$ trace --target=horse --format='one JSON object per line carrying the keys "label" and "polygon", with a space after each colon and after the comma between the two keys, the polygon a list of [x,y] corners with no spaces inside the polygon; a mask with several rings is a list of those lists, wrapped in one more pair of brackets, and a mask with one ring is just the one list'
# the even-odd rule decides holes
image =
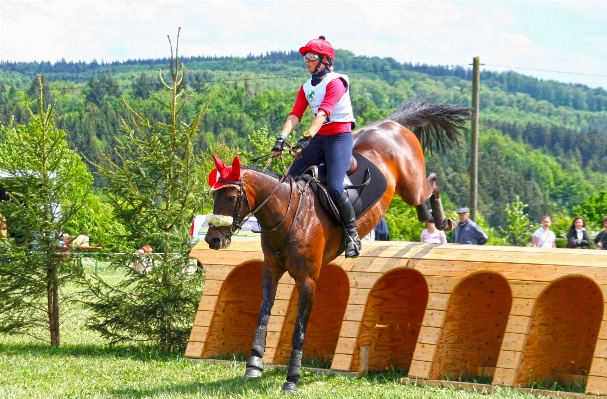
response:
{"label": "horse", "polygon": [[[254,167],[242,167],[237,156],[229,167],[213,155],[216,167],[209,177],[210,183],[214,188],[214,212],[208,219],[209,227],[205,240],[211,249],[227,248],[230,244],[232,235],[249,215],[254,214],[261,227],[261,246],[264,256],[262,272],[263,297],[250,356],[246,363],[245,379],[260,378],[263,370],[262,358],[266,347],[267,328],[279,281],[286,271],[293,278],[299,293],[298,311],[292,339],[292,350],[282,391],[297,394],[296,384],[299,378],[306,330],[321,269],[337,257],[343,238],[343,227],[332,220],[317,198],[305,184],[290,177],[285,179]],[[457,143],[466,123],[471,117],[471,108],[435,104],[422,98],[414,98],[383,121],[379,121],[353,132],[354,150],[368,159],[378,167],[387,180],[387,187],[380,199],[357,219],[357,229],[361,237],[367,235],[379,222],[388,208],[394,195],[398,194],[407,204],[416,207],[418,219],[423,222],[432,220],[438,229],[448,231],[455,227],[455,221],[444,216],[439,191],[437,176],[433,173],[426,177],[424,150],[442,150]],[[431,212],[425,204],[429,199]]]}

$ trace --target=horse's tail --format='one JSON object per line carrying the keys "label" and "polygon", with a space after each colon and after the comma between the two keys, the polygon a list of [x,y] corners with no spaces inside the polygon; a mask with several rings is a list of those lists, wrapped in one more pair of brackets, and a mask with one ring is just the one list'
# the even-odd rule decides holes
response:
{"label": "horse's tail", "polygon": [[453,143],[457,144],[467,121],[471,119],[472,115],[472,109],[454,106],[449,106],[433,103],[426,99],[416,96],[408,102],[396,112],[388,116],[387,120],[392,120],[410,129],[416,135],[420,142],[422,148],[427,149],[431,152],[435,150],[442,151],[446,148],[451,148]]}

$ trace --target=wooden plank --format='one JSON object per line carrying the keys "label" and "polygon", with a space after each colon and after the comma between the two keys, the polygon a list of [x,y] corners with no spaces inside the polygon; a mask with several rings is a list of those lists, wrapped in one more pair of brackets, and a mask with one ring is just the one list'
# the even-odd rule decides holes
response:
{"label": "wooden plank", "polygon": [[202,356],[202,352],[204,344],[204,342],[189,342],[187,345],[184,356],[188,358],[201,358]]}
{"label": "wooden plank", "polygon": [[381,273],[354,272],[348,272],[348,277],[350,281],[350,288],[372,288],[373,286],[382,275]]}
{"label": "wooden plank", "polygon": [[508,280],[508,282],[512,291],[512,298],[526,298],[535,299],[539,297],[542,292],[549,284],[545,282],[530,281],[522,280]]}
{"label": "wooden plank", "polygon": [[607,358],[598,357],[594,357],[592,361],[591,367],[589,371],[589,375],[597,376],[602,377],[607,377]]}
{"label": "wooden plank", "polygon": [[228,265],[236,266],[253,262],[263,263],[263,253],[260,251],[223,251],[209,250],[207,251],[199,251],[195,258],[202,264],[215,266]]}
{"label": "wooden plank", "polygon": [[268,332],[271,331],[275,332],[279,332],[282,331],[285,321],[285,317],[283,316],[271,316],[267,327]]}
{"label": "wooden plank", "polygon": [[501,350],[498,359],[496,367],[499,369],[518,369],[522,358],[522,353],[515,351]]}
{"label": "wooden plank", "polygon": [[336,355],[337,353],[353,355],[355,353],[357,338],[353,338],[339,337],[335,351]]}
{"label": "wooden plank", "polygon": [[219,293],[224,281],[220,280],[207,280],[209,279],[205,280],[205,284],[203,292],[203,295],[215,295],[215,296],[219,295]]}
{"label": "wooden plank", "polygon": [[289,300],[275,300],[274,304],[271,311],[271,316],[285,316],[287,312],[290,302]]}
{"label": "wooden plank", "polygon": [[277,287],[277,292],[275,298],[275,300],[284,300],[288,301],[290,300],[292,295],[295,288],[295,284],[283,284],[279,283]]}
{"label": "wooden plank", "polygon": [[501,350],[523,352],[526,336],[525,334],[515,333],[510,333],[506,332],[504,336],[502,343]]}
{"label": "wooden plank", "polygon": [[358,337],[360,331],[360,327],[362,323],[358,321],[343,321],[340,333],[338,334],[342,337],[354,338]]}
{"label": "wooden plank", "polygon": [[[275,348],[278,346],[280,339],[281,335],[281,331],[268,331],[266,339],[266,346],[269,347]],[[254,337],[250,338],[253,339],[253,338]]]}
{"label": "wooden plank", "polygon": [[441,328],[435,327],[423,326],[422,324],[420,331],[417,342],[419,343],[432,344],[438,344],[441,331]]}
{"label": "wooden plank", "polygon": [[513,315],[508,318],[508,321],[505,332],[508,333],[527,334],[529,330],[531,321],[531,317],[525,316],[521,316]]}
{"label": "wooden plank", "polygon": [[348,299],[348,303],[354,305],[363,305],[367,304],[368,296],[371,290],[367,288],[351,288],[350,291],[350,295]]}
{"label": "wooden plank", "polygon": [[361,346],[360,348],[359,346],[358,359],[358,363],[357,372],[360,373],[360,376],[365,375],[368,373],[369,363],[369,347],[367,346]]}
{"label": "wooden plank", "polygon": [[216,307],[219,296],[207,295],[202,295],[200,303],[198,309],[200,311],[209,311],[214,312]]}
{"label": "wooden plank", "polygon": [[461,280],[461,278],[447,277],[442,277],[430,276],[424,275],[425,279],[428,285],[428,291],[431,293],[443,293],[448,294],[452,292],[455,287]]}
{"label": "wooden plank", "polygon": [[336,353],[333,358],[330,369],[337,371],[350,371],[350,367],[353,359],[353,355],[349,354]]}
{"label": "wooden plank", "polygon": [[190,334],[189,341],[192,342],[202,342],[206,341],[209,329],[209,327],[193,326]]}
{"label": "wooden plank", "polygon": [[413,360],[423,361],[428,362],[433,362],[437,351],[437,345],[430,344],[418,343],[415,348],[413,356]]}
{"label": "wooden plank", "polygon": [[585,390],[585,394],[590,395],[605,395],[607,392],[607,377],[590,375],[589,374]]}
{"label": "wooden plank", "polygon": [[197,311],[194,323],[195,326],[210,326],[211,321],[213,316],[213,312],[211,311]]}
{"label": "wooden plank", "polygon": [[596,345],[593,356],[596,357],[607,358],[607,340],[605,339],[597,339]]}
{"label": "wooden plank", "polygon": [[364,305],[356,305],[348,304],[344,315],[344,320],[351,321],[362,321],[364,313]]}
{"label": "wooden plank", "polygon": [[385,257],[375,257],[373,258],[369,258],[368,257],[369,261],[358,261],[352,266],[351,272],[381,273],[393,270],[397,268],[407,268],[410,259],[393,258]]}
{"label": "wooden plank", "polygon": [[442,328],[445,320],[446,313],[445,311],[431,310],[426,310],[422,324],[422,326],[431,327],[435,327]]}
{"label": "wooden plank", "polygon": [[474,273],[481,271],[488,271],[500,274],[508,280],[525,280],[537,282],[550,282],[569,275],[583,275],[593,280],[598,284],[607,284],[607,267],[602,268],[597,266],[580,265],[580,261],[573,265],[535,264],[492,263],[489,261],[485,262],[455,261],[447,267],[444,261],[428,260],[423,260],[414,261],[410,260],[410,267],[413,266],[423,274],[427,276],[457,277],[462,278]]}
{"label": "wooden plank", "polygon": [[534,306],[536,302],[535,299],[523,298],[513,298],[512,301],[511,311],[510,314],[520,316],[531,316],[533,311]]}
{"label": "wooden plank", "polygon": [[607,320],[604,318],[601,323],[598,336],[599,339],[607,339]]}
{"label": "wooden plank", "polygon": [[219,280],[224,281],[229,274],[231,272],[237,267],[229,265],[208,265],[204,267],[205,277],[208,280]]}
{"label": "wooden plank", "polygon": [[536,265],[542,265],[549,264],[558,266],[577,265],[581,264],[596,267],[607,267],[607,253],[601,253],[601,251],[586,251],[582,254],[575,250],[567,249],[549,249],[543,250],[538,248],[486,246],[482,247],[467,246],[463,247],[452,244],[447,244],[431,248],[421,256],[414,256],[414,258],[422,257],[425,260],[438,260],[492,263],[509,263],[513,265],[519,264]]}
{"label": "wooden plank", "polygon": [[419,378],[428,379],[430,378],[430,374],[432,363],[423,361],[413,360],[408,374],[408,378]]}
{"label": "wooden plank", "polygon": [[494,377],[492,383],[495,385],[512,386],[517,386],[516,381],[518,374],[518,369],[509,369],[501,368],[497,367],[495,371]]}
{"label": "wooden plank", "polygon": [[433,292],[429,293],[429,297],[427,307],[427,309],[436,310],[441,310],[446,311],[449,303],[449,299],[451,295],[449,294],[437,293]]}

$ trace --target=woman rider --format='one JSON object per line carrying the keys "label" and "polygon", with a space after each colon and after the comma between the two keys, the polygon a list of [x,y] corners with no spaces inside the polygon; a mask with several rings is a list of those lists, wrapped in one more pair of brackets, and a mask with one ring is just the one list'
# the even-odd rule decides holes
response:
{"label": "woman rider", "polygon": [[304,57],[307,70],[313,76],[299,89],[294,106],[283,127],[272,150],[273,157],[280,155],[284,147],[284,142],[300,121],[308,105],[315,116],[310,128],[303,132],[303,136],[294,148],[300,153],[289,170],[289,176],[299,176],[310,166],[325,162],[327,169],[327,188],[332,199],[338,208],[347,237],[345,257],[358,257],[362,245],[356,229],[356,218],[353,207],[343,185],[353,148],[352,130],[355,124],[349,93],[349,80],[347,76],[333,72],[334,49],[323,35],[318,38],[311,40],[299,50]]}

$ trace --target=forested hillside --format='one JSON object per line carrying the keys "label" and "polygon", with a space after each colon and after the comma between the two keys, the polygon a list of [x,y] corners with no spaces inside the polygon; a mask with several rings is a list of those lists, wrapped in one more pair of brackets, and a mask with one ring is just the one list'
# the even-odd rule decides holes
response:
{"label": "forested hillside", "polygon": [[[534,222],[547,213],[563,212],[567,214],[590,194],[607,189],[607,90],[540,80],[512,72],[498,73],[485,71],[481,75],[481,118],[479,190],[479,211],[492,226],[506,226],[504,207],[518,196],[529,205],[528,214]],[[94,162],[102,162],[101,153],[112,151],[114,136],[120,136],[121,119],[127,117],[122,95],[134,109],[143,110],[149,118],[163,119],[162,113],[150,95],[159,89],[158,69],[169,70],[169,59],[105,63],[62,62],[52,63],[0,63],[0,122],[7,125],[13,117],[18,124],[28,122],[23,103],[33,102],[37,95],[36,74],[41,74],[50,89],[46,94],[47,103],[54,101],[58,127],[67,132],[70,146]],[[262,56],[236,57],[181,57],[187,68],[187,92],[192,98],[184,112],[191,117],[211,100],[201,120],[197,151],[205,151],[219,142],[252,152],[249,136],[266,126],[271,136],[278,132],[290,110],[297,89],[307,78],[300,55],[295,52],[274,52]],[[438,102],[468,106],[471,98],[471,72],[468,68],[400,63],[390,58],[356,56],[348,51],[338,50],[335,63],[336,71],[350,75],[353,104],[359,127],[384,118],[414,95],[428,97]],[[442,191],[454,207],[468,205],[468,187],[469,147],[466,136],[460,146],[441,154],[428,156],[428,170],[438,172]]]}

